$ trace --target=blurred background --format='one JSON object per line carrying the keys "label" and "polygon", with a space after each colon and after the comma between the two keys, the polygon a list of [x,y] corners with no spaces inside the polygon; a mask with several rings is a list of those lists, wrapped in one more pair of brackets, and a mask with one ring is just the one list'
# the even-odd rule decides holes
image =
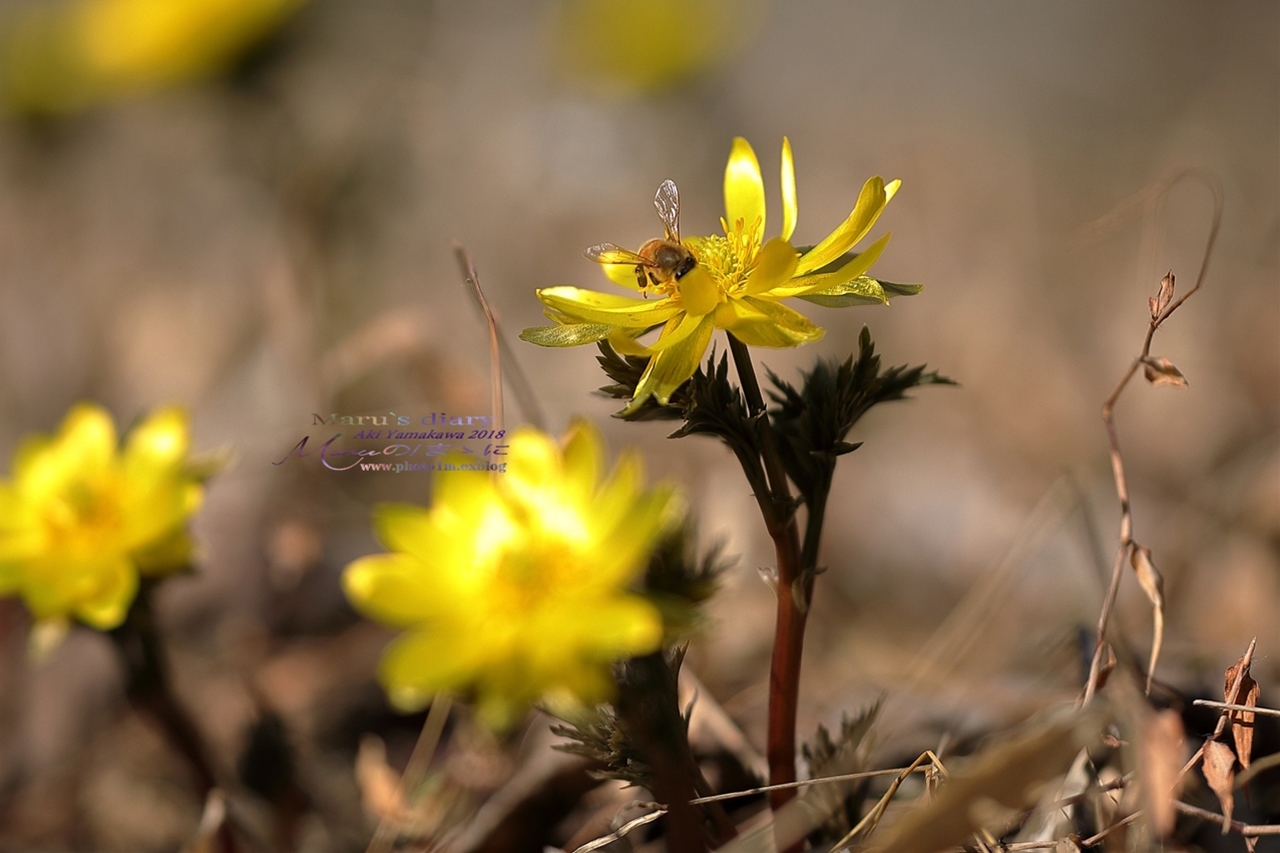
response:
{"label": "blurred background", "polygon": [[[895,233],[876,274],[926,289],[887,308],[803,309],[828,335],[802,350],[757,351],[757,360],[791,381],[817,357],[847,357],[867,324],[887,364],[925,363],[960,382],[872,412],[850,439],[866,442],[839,467],[805,662],[801,735],[886,695],[883,759],[984,732],[1075,694],[1115,548],[1119,516],[1098,409],[1143,343],[1148,298],[1171,268],[1182,293],[1196,281],[1213,208],[1203,181],[1167,182],[1188,168],[1222,185],[1223,227],[1201,292],[1171,319],[1153,346],[1191,380],[1186,390],[1133,385],[1116,410],[1140,540],[1165,574],[1168,624],[1161,680],[1206,696],[1255,635],[1263,705],[1280,701],[1280,43],[1280,6],[1268,2],[988,3],[725,0],[246,0],[146,10],[148,3],[6,0],[0,3],[4,111],[0,140],[0,457],[29,432],[52,432],[76,400],[100,400],[125,425],[162,402],[190,407],[198,448],[231,448],[236,463],[213,481],[195,529],[203,551],[198,575],[166,583],[159,600],[183,695],[230,769],[277,722],[300,781],[291,834],[299,850],[363,850],[371,777],[356,774],[361,735],[378,733],[392,769],[402,768],[422,718],[395,717],[371,676],[388,634],[351,614],[337,582],[347,561],[375,550],[367,513],[377,500],[429,500],[427,475],[324,471],[311,457],[275,466],[303,437],[328,438],[312,414],[488,413],[488,342],[448,241],[466,246],[541,413],[522,412],[508,395],[508,426],[536,416],[558,433],[576,413],[596,419],[614,447],[643,449],[652,474],[685,484],[705,543],[720,542],[734,560],[686,664],[755,748],[762,748],[773,597],[758,575],[773,553],[733,456],[707,439],[667,440],[672,424],[617,422],[592,349],[542,350],[514,337],[543,320],[534,287],[611,287],[581,249],[606,240],[633,247],[657,233],[652,191],[667,177],[680,185],[685,233],[718,233],[723,165],[734,135],[749,138],[761,159],[776,234],[779,148],[785,134],[795,150],[800,215],[796,243],[815,243],[842,221],[869,175],[904,181],[877,228]],[[167,850],[190,838],[201,807],[160,739],[127,711],[110,646],[89,631],[76,632],[42,665],[26,660],[27,618],[16,601],[0,601],[0,850]],[[568,779],[541,721],[504,745],[464,727],[439,783],[499,822],[515,778]],[[519,843],[470,838],[471,850],[568,843],[587,822],[578,795]],[[1117,627],[1137,661],[1150,649],[1150,607],[1126,577]]]}

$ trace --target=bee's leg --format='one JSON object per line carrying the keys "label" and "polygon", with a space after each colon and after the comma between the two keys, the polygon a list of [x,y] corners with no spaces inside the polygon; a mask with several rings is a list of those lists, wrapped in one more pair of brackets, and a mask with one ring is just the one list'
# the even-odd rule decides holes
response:
{"label": "bee's leg", "polygon": [[638,286],[643,293],[649,284],[646,269],[641,265],[635,265],[635,273]]}

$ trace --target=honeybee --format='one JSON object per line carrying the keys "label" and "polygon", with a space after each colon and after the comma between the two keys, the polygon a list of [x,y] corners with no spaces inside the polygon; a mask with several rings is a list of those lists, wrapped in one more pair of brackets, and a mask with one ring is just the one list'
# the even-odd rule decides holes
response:
{"label": "honeybee", "polygon": [[679,229],[679,200],[678,189],[673,181],[665,180],[655,194],[654,205],[664,226],[665,238],[656,238],[646,241],[636,253],[611,243],[602,243],[584,250],[585,257],[602,264],[634,264],[637,283],[647,299],[648,288],[679,280],[696,266],[697,260],[688,247],[681,243]]}

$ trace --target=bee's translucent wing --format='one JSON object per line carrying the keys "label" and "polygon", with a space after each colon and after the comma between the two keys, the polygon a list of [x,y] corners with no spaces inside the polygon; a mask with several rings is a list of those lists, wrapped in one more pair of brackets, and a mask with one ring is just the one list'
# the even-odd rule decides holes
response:
{"label": "bee's translucent wing", "polygon": [[654,199],[655,207],[666,231],[666,238],[680,243],[679,224],[680,207],[677,185],[671,180],[666,180],[659,187]]}
{"label": "bee's translucent wing", "polygon": [[653,263],[636,253],[618,246],[615,244],[606,242],[592,246],[584,251],[584,255],[589,259],[602,264],[627,264],[649,266],[653,266]]}

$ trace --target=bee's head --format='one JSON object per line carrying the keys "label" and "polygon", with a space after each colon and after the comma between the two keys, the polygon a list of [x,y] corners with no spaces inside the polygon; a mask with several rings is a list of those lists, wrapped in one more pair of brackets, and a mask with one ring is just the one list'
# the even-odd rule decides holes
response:
{"label": "bee's head", "polygon": [[675,274],[676,280],[681,278],[696,266],[697,261],[694,255],[686,247],[683,252],[684,256],[683,259],[676,268]]}

